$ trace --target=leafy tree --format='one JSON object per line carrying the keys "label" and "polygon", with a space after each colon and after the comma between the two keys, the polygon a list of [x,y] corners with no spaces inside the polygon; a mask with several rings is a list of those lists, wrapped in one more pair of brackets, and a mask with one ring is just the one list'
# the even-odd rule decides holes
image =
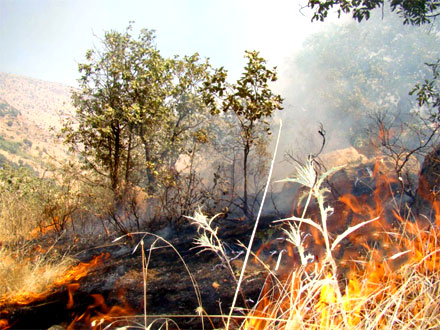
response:
{"label": "leafy tree", "polygon": [[[200,86],[209,76],[210,65],[206,62],[201,63],[198,54],[181,58],[176,57],[165,62],[167,73],[162,84],[148,87],[143,94],[153,96],[155,98],[140,103],[136,128],[143,145],[148,178],[150,184],[155,181],[154,176],[161,170],[174,170],[176,163],[181,155],[192,149],[192,136],[195,132],[204,130],[208,124],[208,114],[201,98]],[[152,89],[156,91],[151,93]]]}
{"label": "leafy tree", "polygon": [[82,75],[79,81],[81,89],[72,92],[73,105],[77,108],[74,120],[66,122],[63,129],[66,143],[70,144],[71,148],[79,152],[85,164],[110,180],[112,189],[116,192],[120,187],[122,170],[124,165],[127,173],[130,168],[131,146],[130,142],[133,137],[132,120],[134,110],[133,101],[130,94],[133,74],[137,74],[130,61],[134,56],[139,56],[138,62],[145,62],[158,55],[152,45],[152,34],[147,31],[142,31],[141,38],[144,49],[153,50],[146,54],[136,54],[138,50],[127,30],[124,34],[112,31],[105,33],[102,50],[89,50],[86,55],[87,63],[79,65],[79,70]]}
{"label": "leafy tree", "polygon": [[434,63],[430,63],[426,65],[432,69],[432,79],[427,79],[422,83],[416,84],[414,88],[410,93],[417,95],[417,100],[420,107],[427,107],[430,113],[431,121],[435,123],[440,123],[440,80],[439,82],[440,74],[440,58]]}
{"label": "leafy tree", "polygon": [[73,103],[77,110],[75,118],[64,125],[63,132],[66,142],[75,150],[79,152],[85,164],[101,175],[109,179],[111,187],[117,193],[126,185],[142,183],[146,186],[151,187],[160,171],[172,169],[181,153],[185,152],[189,130],[197,130],[207,118],[203,116],[203,106],[198,86],[208,74],[209,64],[200,60],[197,54],[182,59],[178,57],[168,59],[161,56],[155,45],[153,32],[143,29],[136,40],[131,35],[132,26],[123,33],[113,31],[105,33],[100,49],[88,51],[86,57],[87,63],[78,65],[82,76],[80,80],[80,89],[72,93]]}
{"label": "leafy tree", "polygon": [[376,16],[361,24],[352,23],[330,27],[326,32],[313,35],[307,39],[302,50],[293,60],[301,84],[292,85],[287,92],[291,97],[291,102],[298,107],[303,106],[307,111],[298,113],[298,115],[311,113],[327,126],[336,127],[338,132],[347,132],[352,146],[363,147],[369,137],[364,131],[372,116],[387,114],[396,124],[401,123],[409,124],[416,122],[412,112],[414,108],[414,99],[407,94],[418,81],[422,80],[430,72],[423,63],[432,61],[440,51],[440,41],[435,28],[420,27],[416,29],[409,26],[402,26],[400,19],[394,16],[385,15],[384,19]]}
{"label": "leafy tree", "polygon": [[[385,129],[386,123],[382,120],[381,116],[377,116],[379,129],[383,146],[390,151],[395,160],[398,174],[409,159],[410,155],[418,153],[436,142],[436,134],[440,128],[439,114],[440,109],[439,68],[440,63],[438,59],[436,62],[425,63],[432,71],[432,79],[425,79],[423,83],[417,83],[414,88],[410,91],[410,95],[415,94],[420,108],[416,110],[422,123],[425,125],[425,129],[415,133],[418,138],[418,144],[409,149],[405,147],[396,147],[396,143],[400,142],[400,137],[394,138],[394,142],[390,143],[389,135],[390,131]],[[431,27],[435,36],[438,36],[438,31],[434,23],[437,16],[440,16],[440,2],[436,0],[416,0],[412,1],[402,0],[388,0],[391,10],[398,13],[403,20],[403,24],[418,25],[418,26],[433,23]],[[327,1],[313,0],[308,0],[308,7],[316,10],[312,20],[318,19],[322,21],[327,17],[329,10],[335,6],[338,8],[338,14],[353,12],[353,18],[360,22],[364,19],[368,20],[373,9],[382,7],[383,11],[385,0],[363,0],[359,1],[341,0],[331,0]],[[426,108],[429,115],[431,123],[428,123],[423,117],[423,113]],[[438,48],[432,46],[432,50],[438,54]],[[424,45],[429,49],[432,45]]]}
{"label": "leafy tree", "polygon": [[392,11],[398,13],[403,19],[405,24],[419,25],[432,22],[436,17],[440,15],[440,2],[436,0],[351,0],[309,0],[307,6],[315,10],[312,20],[317,20],[324,21],[331,9],[336,7],[339,16],[343,13],[352,13],[354,19],[360,22],[364,19],[368,20],[370,17],[371,11],[377,8],[383,8],[386,2],[388,2]]}
{"label": "leafy tree", "polygon": [[[332,7],[337,7],[338,16],[342,13],[353,13],[353,18],[360,22],[364,19],[369,20],[371,11],[377,8],[383,8],[385,4],[385,0],[363,0],[359,1],[345,0],[309,0],[307,6],[315,10],[312,20],[319,20],[324,21]],[[420,25],[434,23],[436,18],[440,15],[440,2],[436,0],[388,0],[391,10],[398,13],[403,19],[403,24]],[[432,69],[432,79],[427,79],[422,83],[416,84],[410,94],[416,94],[419,106],[427,106],[432,108],[437,108],[437,113],[433,112],[431,118],[436,122],[440,113],[439,105],[440,95],[438,85],[440,59],[435,62],[430,62],[425,64]]]}
{"label": "leafy tree", "polygon": [[270,70],[265,67],[266,60],[259,56],[259,52],[255,51],[246,51],[245,56],[248,60],[247,64],[241,77],[235,84],[228,85],[226,82],[227,74],[223,68],[219,69],[210,80],[205,83],[205,102],[210,108],[212,114],[218,114],[222,111],[226,113],[231,112],[237,120],[240,131],[240,137],[243,154],[243,177],[244,183],[243,210],[247,216],[249,212],[248,203],[248,164],[250,151],[257,143],[258,139],[265,134],[270,134],[270,128],[269,124],[265,119],[271,117],[275,110],[282,110],[282,98],[271,91],[268,84],[277,80],[276,68]]}

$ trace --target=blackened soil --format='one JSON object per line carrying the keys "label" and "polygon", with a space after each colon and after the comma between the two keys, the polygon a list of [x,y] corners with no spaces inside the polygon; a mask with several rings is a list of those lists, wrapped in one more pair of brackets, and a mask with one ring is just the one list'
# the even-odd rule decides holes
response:
{"label": "blackened soil", "polygon": [[[168,240],[172,247],[162,241],[149,236],[143,237],[144,245],[143,251],[148,269],[143,275],[142,266],[142,247],[138,244],[143,235],[133,236],[132,240],[119,241],[102,247],[85,250],[77,255],[80,260],[87,261],[103,252],[109,253],[110,257],[105,260],[103,264],[93,270],[84,278],[79,281],[79,288],[73,292],[74,304],[72,308],[67,308],[69,296],[67,285],[59,288],[42,301],[37,301],[25,306],[14,305],[0,306],[0,318],[7,318],[13,329],[46,329],[55,325],[73,329],[86,329],[90,327],[86,320],[90,317],[108,313],[112,307],[123,308],[128,316],[136,315],[116,325],[136,325],[136,321],[143,324],[145,296],[148,322],[156,321],[158,325],[162,324],[157,320],[161,315],[174,320],[180,329],[202,329],[201,318],[195,317],[197,308],[201,306],[208,315],[228,314],[237,283],[231,272],[213,252],[203,251],[194,247],[193,239],[197,233],[193,226],[185,226],[174,232]],[[252,223],[218,219],[219,235],[222,239],[231,262],[236,279],[241,269],[246,250],[238,245],[238,240],[247,245],[252,229]],[[242,288],[242,294],[236,304],[241,307],[252,307],[252,302],[257,300],[264,283],[267,273],[261,265],[253,261],[248,265]],[[205,328],[222,327],[223,319],[213,317],[210,321],[205,318]],[[262,219],[261,228],[269,227],[271,219]],[[255,249],[259,247],[261,242],[257,242]],[[80,320],[72,321],[83,315]]]}

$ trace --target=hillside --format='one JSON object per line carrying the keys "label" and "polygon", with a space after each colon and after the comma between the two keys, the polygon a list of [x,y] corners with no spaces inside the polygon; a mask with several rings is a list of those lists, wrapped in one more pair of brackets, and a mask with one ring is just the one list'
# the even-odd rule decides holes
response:
{"label": "hillside", "polygon": [[28,165],[37,170],[41,170],[43,162],[51,156],[61,160],[67,156],[67,148],[56,137],[56,133],[61,127],[62,120],[74,110],[70,103],[70,87],[57,83],[48,82],[11,74],[0,73],[0,164],[8,161],[20,165]]}

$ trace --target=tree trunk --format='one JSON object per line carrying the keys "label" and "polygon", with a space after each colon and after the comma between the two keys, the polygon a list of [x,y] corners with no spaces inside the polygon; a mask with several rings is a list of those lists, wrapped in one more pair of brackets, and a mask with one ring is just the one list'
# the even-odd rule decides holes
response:
{"label": "tree trunk", "polygon": [[127,149],[127,156],[125,174],[125,178],[126,184],[130,183],[130,174],[131,158],[132,140],[132,128],[130,128],[129,131],[129,139]]}
{"label": "tree trunk", "polygon": [[248,193],[247,188],[248,184],[247,165],[248,157],[250,150],[250,145],[248,141],[247,141],[245,145],[244,152],[243,165],[244,185],[243,207],[245,215],[247,216],[249,215],[248,202]]}
{"label": "tree trunk", "polygon": [[113,171],[111,179],[112,185],[112,190],[117,193],[119,186],[119,178],[118,178],[120,162],[120,131],[119,127],[115,126],[113,130],[115,138],[115,148],[113,158]]}
{"label": "tree trunk", "polygon": [[147,140],[145,138],[143,134],[142,135],[143,131],[142,130],[140,136],[143,146],[144,146],[145,160],[147,164],[146,173],[148,180],[148,186],[147,188],[149,192],[154,192],[155,190],[154,183],[155,185],[156,179],[156,178],[152,170],[148,164],[152,162],[151,155],[150,147]]}

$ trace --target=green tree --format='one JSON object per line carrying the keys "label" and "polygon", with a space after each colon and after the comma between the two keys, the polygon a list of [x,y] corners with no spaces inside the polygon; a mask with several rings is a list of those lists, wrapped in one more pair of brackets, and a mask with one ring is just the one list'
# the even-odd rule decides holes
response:
{"label": "green tree", "polygon": [[331,9],[336,7],[338,15],[342,13],[352,13],[353,18],[360,22],[364,19],[368,20],[370,17],[371,11],[377,8],[383,8],[385,3],[389,3],[390,7],[393,12],[397,12],[403,19],[405,24],[419,25],[432,22],[436,17],[440,15],[440,2],[437,0],[353,0],[309,0],[307,6],[315,10],[313,20],[317,20],[324,21]]}
{"label": "green tree", "polygon": [[[396,12],[402,18],[404,24],[419,25],[434,23],[436,18],[440,15],[440,2],[436,0],[361,0],[357,1],[349,0],[309,0],[307,6],[314,10],[314,15],[312,20],[319,20],[324,21],[331,9],[336,7],[339,16],[342,13],[352,13],[354,19],[360,22],[364,19],[368,20],[373,10],[377,8],[384,8],[386,2],[388,2],[392,12]],[[423,83],[417,83],[410,94],[416,94],[419,106],[426,106],[430,108],[431,114],[431,119],[437,122],[439,115],[440,92],[438,79],[439,77],[439,60],[425,64],[432,69],[432,79],[425,79]]]}
{"label": "green tree", "polygon": [[370,122],[371,117],[385,114],[397,125],[401,123],[410,124],[417,120],[413,114],[415,99],[407,95],[415,84],[429,74],[429,69],[423,64],[434,60],[440,51],[440,40],[435,28],[403,26],[400,19],[394,15],[385,15],[383,19],[377,15],[362,24],[352,23],[332,26],[323,33],[314,34],[305,41],[303,48],[297,55],[292,62],[296,70],[298,84],[292,84],[287,92],[290,97],[290,103],[308,110],[297,114],[307,116],[310,112],[328,127],[333,127],[339,132],[347,132],[352,145],[359,147],[364,146],[368,138],[365,129]]}
{"label": "green tree", "polygon": [[233,113],[238,122],[240,130],[240,137],[243,154],[243,178],[244,182],[243,193],[243,209],[246,215],[249,215],[248,198],[248,164],[250,151],[257,143],[258,139],[263,135],[270,134],[270,127],[266,119],[272,116],[275,110],[282,110],[282,97],[273,93],[269,87],[269,82],[277,81],[276,68],[270,70],[266,68],[265,59],[259,56],[259,52],[255,51],[246,51],[245,56],[248,60],[247,64],[241,77],[235,84],[228,85],[226,82],[227,74],[223,68],[219,69],[210,80],[205,83],[205,101],[210,108],[212,114],[218,114],[222,111],[226,113],[229,112]]}
{"label": "green tree", "polygon": [[198,54],[189,57],[168,59],[161,56],[154,42],[154,32],[142,29],[137,40],[131,36],[132,27],[130,25],[124,33],[112,31],[106,32],[100,48],[88,51],[86,55],[87,63],[78,65],[81,75],[79,90],[72,93],[73,104],[77,109],[75,118],[65,123],[63,130],[66,142],[75,150],[79,152],[85,164],[99,174],[109,179],[112,190],[119,195],[121,188],[131,184],[142,184],[151,188],[159,171],[172,169],[181,153],[185,151],[189,131],[199,129],[206,119],[199,86],[209,73],[209,63],[200,61]]}
{"label": "green tree", "polygon": [[[133,83],[133,75],[138,76],[135,67],[159,56],[152,43],[152,33],[143,29],[141,33],[142,50],[149,50],[139,54],[138,44],[131,39],[130,28],[124,33],[120,33],[113,31],[105,33],[101,49],[89,50],[86,54],[87,63],[79,65],[79,71],[82,75],[79,80],[80,88],[72,92],[72,98],[76,111],[75,119],[65,123],[63,130],[65,141],[73,149],[79,152],[85,164],[101,175],[109,179],[111,187],[115,192],[120,188],[124,166],[127,173],[131,166],[131,156],[133,133],[133,118],[136,107],[131,96]],[[137,61],[133,63],[131,60],[136,57]]]}
{"label": "green tree", "polygon": [[192,148],[191,143],[191,137],[196,131],[204,129],[208,124],[208,114],[201,96],[200,85],[209,77],[210,65],[206,62],[201,62],[198,54],[181,58],[175,57],[166,61],[163,65],[166,75],[160,78],[160,82],[149,86],[144,86],[145,90],[137,93],[145,99],[138,102],[139,106],[137,110],[135,128],[143,146],[148,179],[150,187],[153,182],[160,171],[174,170],[176,163],[181,155]]}

